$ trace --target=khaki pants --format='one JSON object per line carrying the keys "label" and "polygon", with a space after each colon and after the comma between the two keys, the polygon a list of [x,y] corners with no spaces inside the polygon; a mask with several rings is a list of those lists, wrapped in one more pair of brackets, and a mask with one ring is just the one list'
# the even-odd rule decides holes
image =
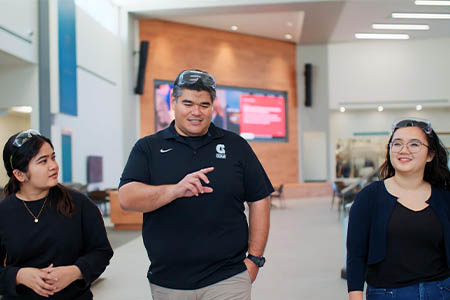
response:
{"label": "khaki pants", "polygon": [[153,300],[251,300],[251,283],[248,271],[247,270],[234,276],[206,287],[194,290],[181,290],[165,288],[151,283],[150,284]]}

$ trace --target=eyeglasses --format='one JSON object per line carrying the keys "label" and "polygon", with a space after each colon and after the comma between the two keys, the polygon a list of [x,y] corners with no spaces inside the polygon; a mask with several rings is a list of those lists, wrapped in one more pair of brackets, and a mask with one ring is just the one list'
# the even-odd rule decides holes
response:
{"label": "eyeglasses", "polygon": [[390,143],[389,144],[391,152],[395,153],[399,153],[403,150],[405,145],[410,153],[417,153],[420,151],[422,146],[424,146],[428,148],[429,146],[425,144],[420,141],[411,141],[406,143],[399,141],[394,141]]}
{"label": "eyeglasses", "polygon": [[401,119],[397,121],[395,121],[392,125],[392,131],[394,131],[397,129],[407,127],[418,127],[422,129],[427,135],[430,135],[432,131],[431,122],[427,120],[423,119],[415,118],[410,118],[406,119]]}
{"label": "eyeglasses", "polygon": [[186,70],[188,71],[184,71],[179,75],[174,84],[180,87],[182,87],[186,85],[192,85],[201,80],[201,81],[206,87],[214,89],[216,88],[216,82],[215,77],[205,72],[200,71],[196,70]]}
{"label": "eyeglasses", "polygon": [[[14,147],[19,148],[20,148],[28,141],[34,136],[41,136],[41,135],[38,131],[33,129],[29,129],[21,132],[18,134],[17,135],[12,144]],[[12,161],[13,161],[13,154],[11,154],[10,157],[10,164],[12,169],[14,169]]]}

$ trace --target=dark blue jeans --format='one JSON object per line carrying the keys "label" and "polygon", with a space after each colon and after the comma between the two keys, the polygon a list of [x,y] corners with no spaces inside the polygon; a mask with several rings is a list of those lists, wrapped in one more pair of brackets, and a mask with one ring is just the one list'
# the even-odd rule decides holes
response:
{"label": "dark blue jeans", "polygon": [[434,300],[450,300],[450,277],[442,281],[425,282],[412,285],[400,288],[376,288],[372,286],[368,285],[366,292],[366,299],[369,300]]}

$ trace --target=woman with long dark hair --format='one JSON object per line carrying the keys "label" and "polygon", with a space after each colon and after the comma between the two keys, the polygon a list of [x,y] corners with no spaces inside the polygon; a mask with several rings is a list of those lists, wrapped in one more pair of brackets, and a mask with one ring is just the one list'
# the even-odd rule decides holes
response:
{"label": "woman with long dark hair", "polygon": [[57,181],[59,169],[51,141],[34,130],[26,130],[10,137],[3,150],[3,159],[5,168],[10,178],[4,189],[6,198],[0,202],[0,293],[4,299],[40,299],[44,297],[54,299],[93,299],[89,286],[105,270],[113,253],[108,240],[101,215],[97,207],[83,194],[67,189]]}
{"label": "woman with long dark hair", "polygon": [[386,160],[379,170],[380,180],[366,187],[358,194],[350,211],[347,242],[347,275],[349,296],[349,300],[363,300],[364,281],[367,283],[366,298],[370,300],[394,299],[399,300],[415,299],[428,300],[450,299],[450,172],[448,166],[448,154],[428,121],[417,119],[403,119],[393,123],[393,130],[387,146]]}

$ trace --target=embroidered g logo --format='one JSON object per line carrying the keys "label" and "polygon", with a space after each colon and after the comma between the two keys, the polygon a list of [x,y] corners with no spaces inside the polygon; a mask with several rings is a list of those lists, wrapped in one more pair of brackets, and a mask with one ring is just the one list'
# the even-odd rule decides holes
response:
{"label": "embroidered g logo", "polygon": [[216,149],[216,158],[225,159],[226,159],[225,149],[225,145],[221,144],[217,144]]}
{"label": "embroidered g logo", "polygon": [[217,144],[216,149],[217,153],[219,153],[224,154],[225,152],[225,145],[221,144]]}

